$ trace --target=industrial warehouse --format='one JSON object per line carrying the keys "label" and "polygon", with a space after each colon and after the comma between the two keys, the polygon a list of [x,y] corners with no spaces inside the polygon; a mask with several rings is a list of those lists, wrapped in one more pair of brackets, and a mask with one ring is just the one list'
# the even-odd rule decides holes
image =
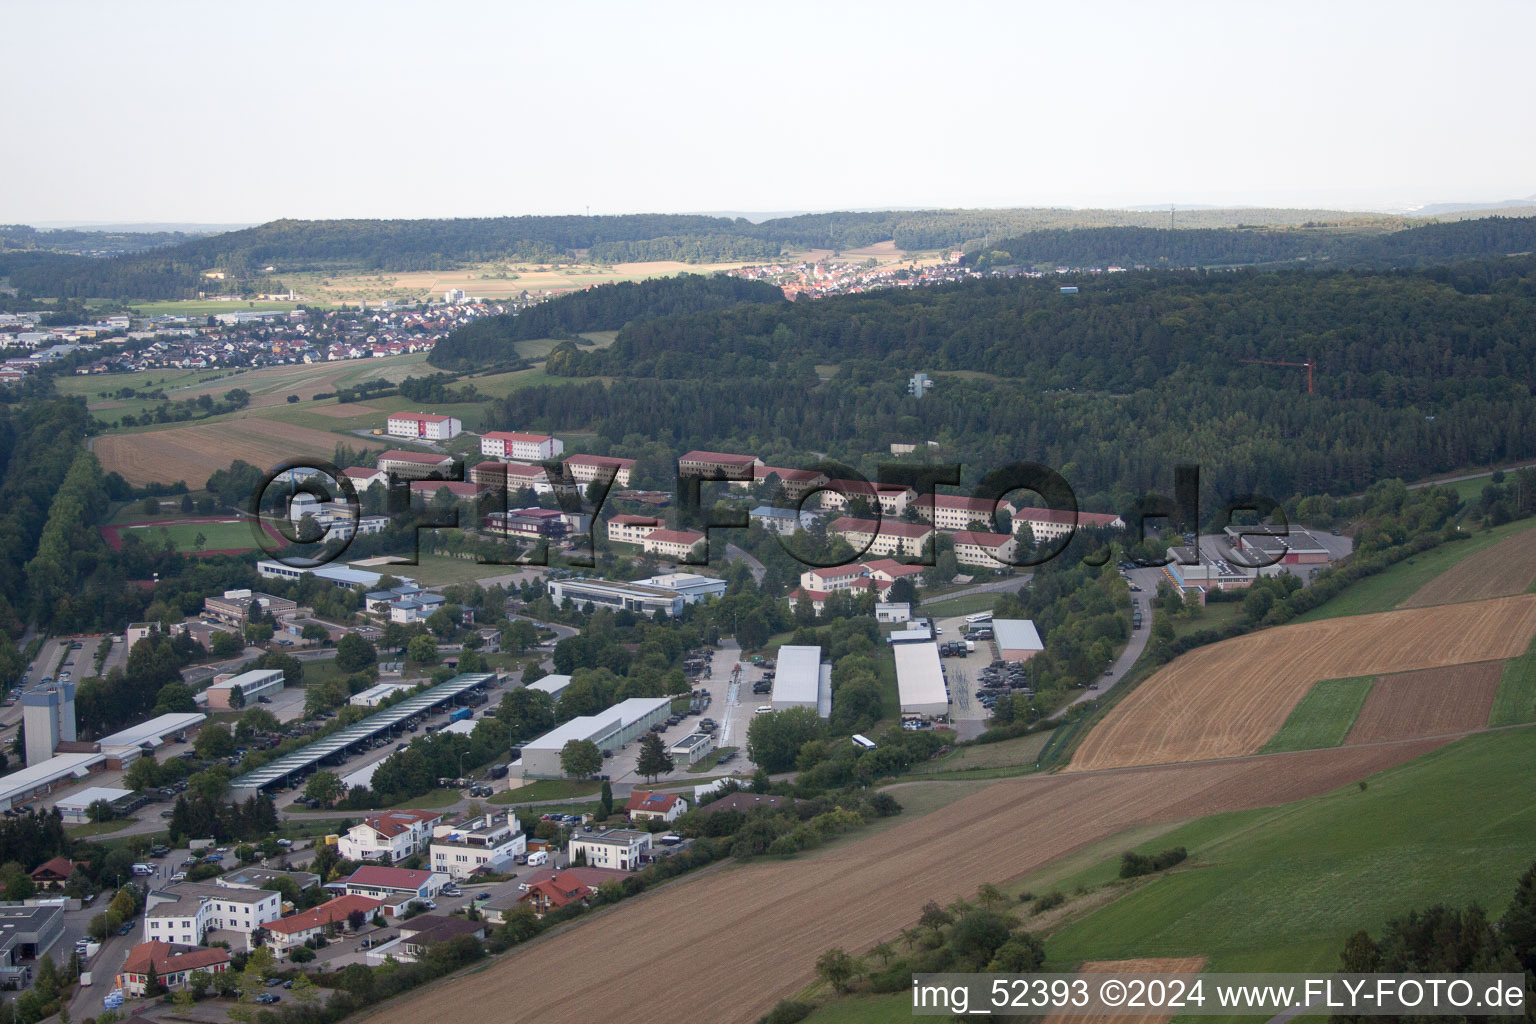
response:
{"label": "industrial warehouse", "polygon": [[817,711],[820,718],[827,719],[831,712],[831,664],[821,664],[821,647],[787,645],[779,649],[772,689],[771,706],[776,711],[799,707],[807,707]]}
{"label": "industrial warehouse", "polygon": [[564,778],[560,756],[565,744],[571,741],[590,741],[602,750],[616,751],[667,718],[673,700],[669,697],[645,698],[628,698],[597,714],[574,718],[522,746],[520,758],[511,764],[511,773],[528,778]]}
{"label": "industrial warehouse", "polygon": [[931,642],[893,645],[890,650],[894,653],[901,710],[902,715],[915,715],[931,718],[946,716],[949,710],[948,690],[939,656],[937,645]]}

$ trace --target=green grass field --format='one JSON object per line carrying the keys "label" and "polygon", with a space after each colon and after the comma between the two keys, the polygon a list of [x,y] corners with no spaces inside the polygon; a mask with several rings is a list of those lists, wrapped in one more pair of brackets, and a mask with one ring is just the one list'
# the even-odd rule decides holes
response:
{"label": "green grass field", "polygon": [[[195,540],[200,533],[205,539],[204,550],[248,550],[258,546],[248,522],[179,524],[161,526],[152,518],[142,520],[140,525],[120,531],[121,536],[137,536],[146,544],[159,545],[167,535],[179,551],[190,552],[195,551]],[[181,518],[179,513],[173,517],[167,514],[166,519]]]}
{"label": "green grass field", "polygon": [[601,788],[601,782],[581,780],[556,779],[535,781],[516,789],[500,791],[488,798],[488,802],[500,805],[521,804],[548,800],[569,799],[573,800],[598,794]]}
{"label": "green grass field", "polygon": [[1342,743],[1366,699],[1374,682],[1374,677],[1367,676],[1327,680],[1317,682],[1291,713],[1281,729],[1263,748],[1262,753],[1304,750],[1338,746]]}
{"label": "green grass field", "polygon": [[1430,580],[1444,572],[1465,558],[1516,533],[1536,527],[1536,519],[1526,519],[1475,533],[1469,540],[1445,543],[1427,552],[1404,560],[1375,575],[1363,579],[1320,606],[1296,618],[1294,622],[1306,622],[1329,618],[1378,612],[1391,610]]}
{"label": "green grass field", "polygon": [[444,586],[456,583],[463,583],[506,575],[518,571],[518,567],[482,564],[472,560],[422,552],[417,555],[418,564],[414,566],[402,565],[394,570],[397,574],[410,577],[425,586]]}
{"label": "green grass field", "polygon": [[[1528,839],[1536,830],[1536,747],[1528,730],[1470,737],[1371,779],[1364,792],[1353,786],[1291,805],[1205,818],[1143,845],[1143,853],[1181,845],[1190,850],[1189,866],[1130,889],[1126,896],[1047,937],[1048,956],[1058,964],[1139,956],[1209,955],[1208,971],[1334,969],[1345,937],[1359,928],[1379,930],[1387,919],[1438,902],[1461,904],[1477,901],[1495,918],[1504,911],[1518,876],[1536,856]],[[1089,884],[1115,875],[1118,861],[1111,858],[1064,884]]]}
{"label": "green grass field", "polygon": [[223,313],[278,310],[290,311],[298,307],[298,302],[245,300],[241,301],[208,301],[186,300],[134,304],[130,308],[140,315],[149,316],[169,315],[176,316],[205,316]]}
{"label": "green grass field", "polygon": [[[1032,768],[1052,736],[1052,730],[1045,730],[1019,737],[994,743],[960,747],[942,758],[913,766],[908,774],[913,776],[948,775],[959,773],[985,772],[989,774],[1004,769],[1021,767]],[[999,772],[995,777],[1017,772]]]}
{"label": "green grass field", "polygon": [[924,615],[940,619],[992,610],[998,594],[994,593],[964,594],[954,597],[921,604],[917,611]]}
{"label": "green grass field", "polygon": [[1490,715],[1489,726],[1502,726],[1536,722],[1536,640],[1526,653],[1506,662]]}
{"label": "green grass field", "polygon": [[1238,601],[1211,602],[1203,607],[1202,614],[1194,618],[1173,617],[1170,621],[1176,638],[1201,630],[1221,628],[1240,618],[1242,613],[1242,603]]}

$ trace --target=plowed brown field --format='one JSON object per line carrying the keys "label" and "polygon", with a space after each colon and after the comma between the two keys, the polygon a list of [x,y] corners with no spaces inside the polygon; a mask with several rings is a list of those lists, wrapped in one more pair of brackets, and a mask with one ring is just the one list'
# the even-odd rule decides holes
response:
{"label": "plowed brown field", "polygon": [[1427,582],[1400,604],[1398,608],[1412,608],[1491,598],[1524,593],[1536,577],[1536,529],[1525,529],[1461,560],[1445,572]]}
{"label": "plowed brown field", "polygon": [[283,461],[306,457],[332,458],[337,443],[344,440],[352,448],[383,448],[382,443],[361,437],[345,439],[329,432],[258,417],[245,418],[138,433],[103,435],[94,440],[93,449],[105,471],[117,471],[131,484],[184,481],[192,488],[201,487],[214,470],[225,469],[238,458],[265,470]]}
{"label": "plowed brown field", "polygon": [[[1181,958],[1145,958],[1116,961],[1086,961],[1078,971],[1082,974],[1106,974],[1122,977],[1132,974],[1197,974],[1204,966],[1207,958],[1198,956]],[[1047,1024],[1156,1024],[1170,1020],[1174,1014],[1170,1013],[1126,1014],[1090,1016],[1074,1015],[1052,1015],[1045,1018]]]}
{"label": "plowed brown field", "polygon": [[[1006,881],[1140,822],[1181,820],[1210,813],[1277,804],[1321,793],[1439,747],[1437,740],[1401,744],[1309,751],[1220,762],[1006,780],[911,822],[811,859],[756,863],[715,871],[644,895],[517,950],[489,968],[430,987],[380,1009],[367,1019],[382,1024],[419,1024],[423,1021],[519,1021],[749,1022],[813,979],[815,958],[832,945],[860,951],[912,924],[925,901],[973,895],[980,883]],[[681,978],[699,979],[680,992]]]}
{"label": "plowed brown field", "polygon": [[1454,666],[1378,677],[1345,740],[1346,744],[1367,743],[1442,735],[1483,728],[1487,725],[1492,706],[1502,676],[1503,662],[1492,661],[1477,664]]}
{"label": "plowed brown field", "polygon": [[1383,674],[1512,657],[1524,652],[1536,630],[1536,594],[1492,600],[1333,619],[1270,629],[1198,649],[1176,659],[1127,696],[1086,737],[1069,765],[1069,771],[1186,762],[1254,753],[1279,730],[1287,716],[1315,682],[1324,679]]}

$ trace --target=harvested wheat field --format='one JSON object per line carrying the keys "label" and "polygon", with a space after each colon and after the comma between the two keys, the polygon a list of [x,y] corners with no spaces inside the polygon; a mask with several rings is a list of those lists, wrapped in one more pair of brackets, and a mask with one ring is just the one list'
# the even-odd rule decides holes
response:
{"label": "harvested wheat field", "polygon": [[[1086,961],[1079,969],[1079,974],[1102,974],[1122,978],[1134,974],[1195,974],[1202,970],[1207,960],[1204,956],[1176,958],[1143,958],[1115,961]],[[1123,1014],[1090,1016],[1078,1015],[1052,1015],[1045,1018],[1047,1024],[1160,1024],[1171,1019],[1174,1014],[1170,1011],[1165,1013]]]}
{"label": "harvested wheat field", "polygon": [[1524,593],[1536,578],[1536,530],[1525,529],[1459,561],[1448,570],[1427,582],[1400,604],[1398,608],[1413,608],[1477,600]]}
{"label": "harvested wheat field", "polygon": [[1523,595],[1486,601],[1340,618],[1273,628],[1194,650],[1164,667],[1124,699],[1086,736],[1068,768],[1073,771],[1203,760],[1255,753],[1279,730],[1294,707],[1317,680],[1399,672],[1512,657],[1524,652],[1536,630],[1536,595]]}
{"label": "harvested wheat field", "polygon": [[[939,810],[817,857],[726,867],[652,891],[527,945],[487,968],[427,988],[380,1009],[367,1019],[382,1024],[417,1024],[422,1020],[475,1020],[493,1005],[500,1021],[624,1020],[629,1024],[679,1021],[750,1022],[813,979],[815,959],[833,945],[859,952],[913,924],[924,902],[973,895],[979,884],[1006,881],[1141,822],[1182,820],[1219,811],[1274,805],[1325,792],[1436,749],[1439,740],[1301,752],[1214,763],[1005,780]],[[707,978],[709,983],[690,990],[684,1013],[676,999],[676,978]],[[573,963],[580,965],[580,984],[571,984]]]}
{"label": "harvested wheat field", "polygon": [[[137,433],[104,435],[95,439],[92,447],[105,471],[117,471],[131,484],[186,482],[191,487],[200,487],[215,470],[228,468],[237,458],[265,470],[287,460],[310,457],[330,460],[341,437],[328,432],[259,417],[250,417]],[[350,447],[383,448],[381,442],[358,438],[345,441]]]}
{"label": "harvested wheat field", "polygon": [[1503,661],[1490,661],[1476,664],[1452,666],[1378,677],[1344,742],[1348,744],[1377,742],[1443,735],[1486,728],[1503,670]]}

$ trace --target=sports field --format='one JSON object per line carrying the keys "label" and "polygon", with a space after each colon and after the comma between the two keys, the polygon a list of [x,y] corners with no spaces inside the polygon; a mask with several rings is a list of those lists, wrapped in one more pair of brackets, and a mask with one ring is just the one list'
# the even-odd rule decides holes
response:
{"label": "sports field", "polygon": [[[204,518],[166,517],[162,520],[145,519],[135,523],[103,526],[101,530],[109,545],[118,549],[126,536],[135,536],[146,545],[159,546],[168,537],[179,552],[192,553],[200,550],[206,553],[232,553],[254,549],[260,546],[253,535],[250,521],[236,518]],[[270,527],[264,528],[275,543],[282,543],[283,538]],[[199,535],[204,538],[203,548],[197,548],[196,540]]]}
{"label": "sports field", "polygon": [[1536,596],[1520,596],[1273,628],[1197,649],[1171,662],[1115,706],[1084,740],[1071,761],[1070,771],[1190,761],[1254,753],[1278,732],[1294,708],[1319,679],[1383,674],[1511,657],[1523,652],[1536,634]]}

